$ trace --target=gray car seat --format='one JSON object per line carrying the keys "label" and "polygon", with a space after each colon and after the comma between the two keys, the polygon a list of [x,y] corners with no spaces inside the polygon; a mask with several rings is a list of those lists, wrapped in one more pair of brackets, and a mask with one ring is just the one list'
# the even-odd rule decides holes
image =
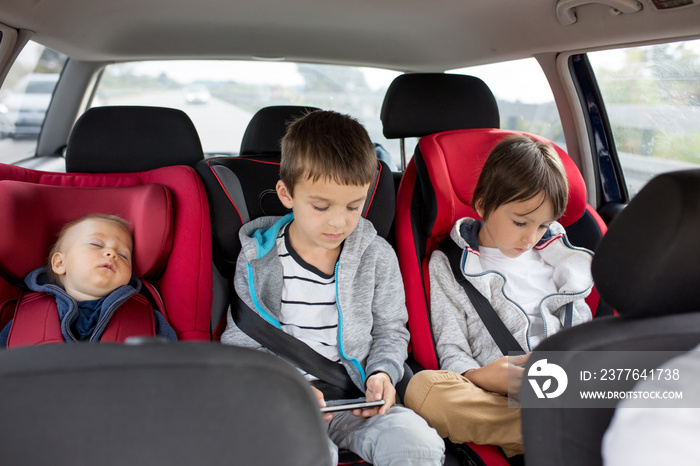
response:
{"label": "gray car seat", "polygon": [[44,345],[0,352],[0,398],[2,402],[0,421],[0,449],[4,466],[98,464],[103,466],[146,465],[156,466],[227,465],[272,465],[279,464],[303,466],[330,464],[330,457],[325,430],[317,404],[305,380],[293,367],[271,355],[251,350],[201,342],[182,342],[170,344],[122,345],[110,344]]}

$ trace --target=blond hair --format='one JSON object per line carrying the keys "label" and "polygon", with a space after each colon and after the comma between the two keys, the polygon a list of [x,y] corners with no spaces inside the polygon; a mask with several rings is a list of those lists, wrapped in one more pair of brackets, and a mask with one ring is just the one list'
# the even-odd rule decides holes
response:
{"label": "blond hair", "polygon": [[64,224],[59,233],[56,240],[49,253],[47,262],[48,264],[47,274],[51,282],[56,285],[62,286],[59,275],[54,272],[52,266],[52,259],[55,254],[61,252],[65,238],[68,232],[72,227],[89,220],[100,220],[110,222],[120,227],[129,234],[131,238],[130,224],[128,221],[116,215],[97,213],[93,213],[81,217],[68,222]]}

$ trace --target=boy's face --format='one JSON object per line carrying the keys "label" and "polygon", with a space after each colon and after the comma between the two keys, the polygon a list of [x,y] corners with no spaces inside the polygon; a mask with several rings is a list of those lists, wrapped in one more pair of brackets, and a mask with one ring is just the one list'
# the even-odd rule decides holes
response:
{"label": "boy's face", "polygon": [[313,182],[308,178],[295,185],[293,198],[282,181],[277,183],[277,193],[285,207],[292,209],[294,213],[294,221],[290,227],[290,238],[295,249],[300,253],[318,253],[322,250],[335,251],[357,226],[368,192],[369,184],[358,186],[337,184],[334,180],[322,179]]}
{"label": "boy's face", "polygon": [[51,259],[52,269],[59,276],[64,289],[72,297],[78,301],[93,300],[106,296],[117,288],[128,283],[132,273],[132,240],[130,234],[115,223],[99,219],[88,219],[72,227],[66,232],[59,252],[54,254]]}
{"label": "boy's face", "polygon": [[[484,247],[497,248],[507,257],[515,258],[534,247],[543,236],[551,224],[555,219],[552,205],[550,199],[544,199],[543,193],[529,200],[512,202],[504,204],[495,209],[484,221],[478,237],[479,245]],[[479,215],[483,217],[483,213],[477,208]]]}

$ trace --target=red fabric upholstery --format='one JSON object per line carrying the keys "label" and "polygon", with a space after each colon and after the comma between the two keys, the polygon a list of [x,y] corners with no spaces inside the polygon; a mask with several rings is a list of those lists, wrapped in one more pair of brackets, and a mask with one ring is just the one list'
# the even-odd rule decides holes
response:
{"label": "red fabric upholstery", "polygon": [[[167,227],[168,221],[155,215],[162,213],[150,208],[147,201],[129,205],[122,193],[105,196],[94,194],[101,190],[86,190],[92,194],[74,199],[76,204],[63,206],[77,213],[82,205],[94,209],[99,205],[98,198],[104,197],[104,209],[121,212],[135,225],[135,253],[138,257],[138,268],[134,271],[145,273],[143,277],[155,282],[164,300],[168,320],[181,340],[209,340],[212,297],[212,274],[211,231],[207,198],[202,183],[193,168],[186,166],[174,166],[159,168],[143,172],[95,174],[42,172],[9,165],[0,165],[0,180],[13,180],[54,187],[91,188],[109,188],[109,193],[116,193],[115,188],[136,187],[154,185],[161,190],[163,196],[169,193],[172,209],[171,234],[157,235],[146,241],[139,231],[139,226],[144,225],[144,235],[147,229]],[[10,276],[3,275],[0,281],[0,310],[6,298],[16,294],[16,290],[11,284],[22,272],[18,269]],[[160,254],[167,249],[170,236],[172,244],[169,256]],[[41,208],[35,205],[29,213],[33,214]],[[60,222],[62,218],[56,217],[52,224]],[[142,245],[155,251],[143,251]],[[7,223],[10,219],[3,217],[3,222]],[[49,251],[42,251],[37,258]],[[35,267],[44,263],[44,258]],[[43,215],[51,213],[49,208]],[[132,191],[125,189],[124,194]],[[167,257],[167,266],[163,261]],[[9,257],[21,255],[16,253]]]}
{"label": "red fabric upholstery", "polygon": [[0,180],[0,218],[7,219],[0,238],[0,269],[4,275],[21,282],[28,272],[46,263],[48,253],[64,224],[82,216],[93,213],[114,214],[130,221],[134,240],[133,261],[133,275],[151,280],[158,280],[164,271],[173,243],[173,221],[172,202],[169,189],[160,184],[151,184],[112,188],[90,188],[46,185],[10,180]]}
{"label": "red fabric upholstery", "polygon": [[[64,342],[55,298],[44,293],[36,292],[24,295],[18,304],[7,343],[7,348],[14,348],[41,344],[60,343]],[[155,336],[155,319],[151,303],[143,294],[135,294],[124,303],[109,321],[100,339],[101,342],[117,342],[122,343],[131,336]],[[43,327],[36,323],[44,323]]]}
{"label": "red fabric upholstery", "polygon": [[[428,264],[431,254],[448,235],[456,220],[466,216],[479,218],[471,207],[472,194],[481,170],[491,150],[502,138],[518,132],[496,129],[467,129],[441,132],[420,138],[417,154],[407,167],[398,190],[396,214],[396,234],[397,250],[406,292],[413,354],[417,362],[427,369],[438,369],[438,362],[431,330],[429,305],[430,299]],[[570,189],[569,202],[564,215],[558,220],[566,227],[577,221],[586,210],[598,218],[597,213],[587,204],[585,184],[575,164],[561,148],[553,144],[566,168]],[[599,300],[595,289],[588,301],[594,313]],[[603,234],[605,223],[597,220]],[[537,139],[550,142],[540,136],[530,135]]]}
{"label": "red fabric upholstery", "polygon": [[423,263],[421,259],[423,251],[416,248],[422,248],[420,238],[420,226],[417,219],[413,218],[412,205],[417,182],[415,160],[412,159],[408,164],[401,180],[397,193],[397,204],[395,218],[395,232],[399,264],[403,279],[409,318],[408,324],[411,335],[411,345],[413,358],[423,367],[429,369],[438,369],[438,363],[431,330],[428,296],[427,292],[429,284],[423,282],[424,275],[422,271]]}
{"label": "red fabric upholstery", "polygon": [[[471,207],[472,194],[483,166],[492,148],[507,135],[519,134],[513,131],[496,129],[466,129],[438,133],[421,138],[419,145],[431,180],[435,181],[433,185],[438,208],[438,213],[431,236],[448,234],[457,219],[467,216],[479,218]],[[553,143],[567,171],[570,193],[566,211],[559,221],[566,227],[580,218],[586,206],[586,188],[578,169],[565,152]],[[551,143],[542,137],[530,135],[536,139]]]}

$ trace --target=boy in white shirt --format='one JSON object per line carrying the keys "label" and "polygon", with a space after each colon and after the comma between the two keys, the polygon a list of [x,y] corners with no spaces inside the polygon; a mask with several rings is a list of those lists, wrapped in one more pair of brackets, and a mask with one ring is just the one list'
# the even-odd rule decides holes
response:
{"label": "boy in white shirt", "polygon": [[[592,252],[570,245],[562,226],[555,221],[565,212],[568,198],[568,185],[565,170],[553,147],[525,135],[507,137],[493,149],[482,170],[473,195],[472,205],[484,222],[465,217],[457,221],[450,234],[452,240],[463,250],[460,265],[461,273],[489,302],[524,351],[530,352],[540,341],[564,327],[568,307],[570,323],[574,325],[590,320],[591,313],[584,300],[593,287],[590,269]],[[512,378],[520,378],[528,355],[510,358],[502,353],[454,275],[447,256],[441,251],[434,251],[429,264],[432,327],[441,371],[421,371],[414,376],[406,391],[405,404],[423,416],[438,433],[454,442],[499,445],[508,457],[523,453],[520,409],[508,407],[508,396],[519,390],[519,384],[509,392],[508,380],[510,364]]]}

